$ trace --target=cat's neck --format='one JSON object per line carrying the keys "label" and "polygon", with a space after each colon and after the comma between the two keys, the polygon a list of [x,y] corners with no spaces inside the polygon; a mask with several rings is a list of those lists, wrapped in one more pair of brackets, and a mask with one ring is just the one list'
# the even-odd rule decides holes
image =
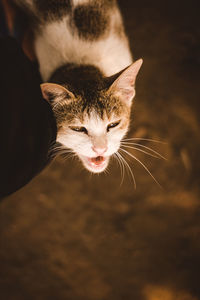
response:
{"label": "cat's neck", "polygon": [[96,41],[91,41],[83,40],[74,35],[69,26],[67,26],[69,21],[67,16],[62,19],[63,20],[49,23],[42,27],[40,31],[36,36],[35,43],[35,49],[39,61],[41,74],[44,81],[47,81],[55,70],[67,63],[82,64],[87,64],[97,66],[105,76],[110,76],[120,71],[132,63],[132,59],[127,40],[125,36],[120,36],[111,30],[106,36]]}

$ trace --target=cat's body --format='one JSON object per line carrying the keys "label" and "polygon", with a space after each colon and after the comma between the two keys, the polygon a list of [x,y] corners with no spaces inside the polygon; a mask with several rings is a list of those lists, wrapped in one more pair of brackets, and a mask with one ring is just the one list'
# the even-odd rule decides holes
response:
{"label": "cat's body", "polygon": [[[110,156],[118,150],[122,138],[128,130],[131,102],[135,92],[134,88],[136,76],[143,61],[138,61],[128,68],[132,61],[127,38],[124,32],[122,18],[115,0],[41,0],[14,0],[17,4],[24,8],[30,18],[35,35],[35,50],[43,80],[49,82],[42,85],[43,96],[51,103],[57,121],[58,133],[57,140],[78,155],[87,169],[93,172],[101,172],[106,168]],[[126,68],[124,72],[114,75]]]}
{"label": "cat's body", "polygon": [[33,0],[19,1],[15,2],[22,2],[35,18],[33,21],[36,33],[35,36],[35,50],[40,66],[40,71],[44,81],[49,80],[52,73],[59,67],[66,63],[83,64],[88,64],[96,66],[102,71],[105,76],[110,76],[120,71],[132,63],[132,59],[128,43],[127,38],[124,32],[121,16],[115,1],[111,0],[89,0],[55,1]]}

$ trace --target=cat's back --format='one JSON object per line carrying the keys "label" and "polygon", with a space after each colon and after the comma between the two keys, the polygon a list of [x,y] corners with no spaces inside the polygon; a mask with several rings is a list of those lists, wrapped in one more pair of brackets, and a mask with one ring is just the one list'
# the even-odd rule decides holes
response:
{"label": "cat's back", "polygon": [[85,64],[91,64],[99,67],[107,77],[119,71],[129,65],[132,61],[127,38],[125,34],[121,15],[117,4],[115,0],[50,0],[26,0],[27,4],[37,17],[39,24],[36,31],[35,48],[40,65],[40,69],[43,79],[47,80],[56,69],[66,63]]}

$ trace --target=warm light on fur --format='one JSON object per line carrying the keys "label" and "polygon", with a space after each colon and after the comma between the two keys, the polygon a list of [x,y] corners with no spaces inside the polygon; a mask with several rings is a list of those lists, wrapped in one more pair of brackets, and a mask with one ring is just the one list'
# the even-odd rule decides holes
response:
{"label": "warm light on fur", "polygon": [[75,0],[67,2],[64,5],[58,2],[57,9],[50,2],[29,0],[15,0],[17,4],[27,11],[29,16],[33,15],[33,30],[35,34],[35,50],[39,65],[41,76],[45,82],[41,86],[43,96],[51,105],[57,122],[58,134],[57,141],[78,156],[88,170],[95,173],[104,171],[108,164],[110,157],[119,150],[121,140],[127,132],[129,125],[130,111],[132,100],[135,95],[135,85],[136,77],[142,64],[141,59],[133,63],[127,37],[124,31],[122,18],[117,3],[113,1],[100,1]]}

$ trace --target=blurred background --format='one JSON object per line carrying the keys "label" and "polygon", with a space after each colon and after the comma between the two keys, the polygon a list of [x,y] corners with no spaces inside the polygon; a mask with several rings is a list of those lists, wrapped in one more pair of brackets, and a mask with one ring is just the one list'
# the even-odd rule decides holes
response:
{"label": "blurred background", "polygon": [[120,186],[122,177],[118,163],[113,158],[107,174],[92,175],[85,171],[77,160],[58,158],[26,186],[0,203],[0,300],[44,300],[51,299],[66,300],[200,300],[200,200],[199,196],[200,170],[199,148],[200,144],[199,103],[200,42],[199,5],[197,1],[142,1],[119,1],[134,58],[144,58],[144,63],[137,80],[137,94],[133,107],[131,128],[129,136],[164,141],[162,143],[139,140],[140,144],[151,148],[167,158],[167,160],[155,158],[138,151],[129,149],[131,153],[143,162],[162,186],[162,189],[136,160],[126,157],[134,173],[137,184],[136,190],[131,177],[127,169],[123,182]]}

